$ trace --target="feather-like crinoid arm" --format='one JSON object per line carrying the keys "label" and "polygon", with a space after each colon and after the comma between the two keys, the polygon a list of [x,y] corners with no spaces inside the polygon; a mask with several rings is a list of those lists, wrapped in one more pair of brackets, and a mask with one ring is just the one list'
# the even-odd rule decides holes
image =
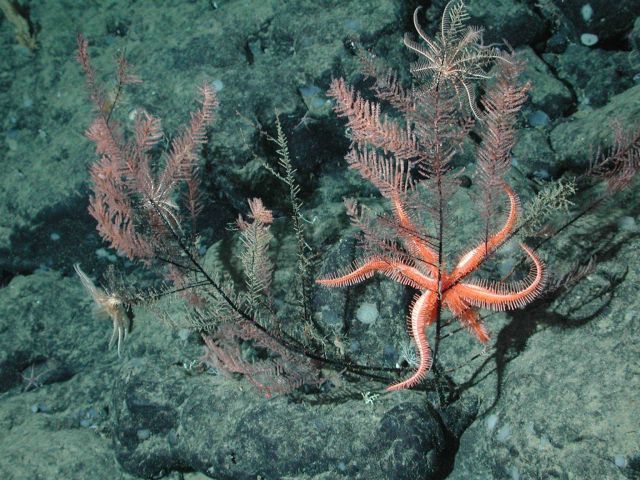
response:
{"label": "feather-like crinoid arm", "polygon": [[523,307],[535,299],[543,291],[545,280],[545,272],[543,264],[538,255],[527,245],[520,244],[532,263],[532,267],[527,279],[521,282],[491,282],[485,281],[461,283],[453,287],[458,295],[468,302],[483,308],[502,311],[515,309]]}
{"label": "feather-like crinoid arm", "polygon": [[106,292],[96,286],[80,267],[79,263],[75,263],[74,268],[83,286],[94,302],[94,314],[99,317],[106,317],[111,319],[113,324],[113,331],[109,343],[109,350],[117,343],[117,347],[118,357],[120,357],[123,344],[130,330],[130,321],[126,311],[124,303],[120,297],[115,294]]}
{"label": "feather-like crinoid arm", "polygon": [[446,5],[443,11],[441,22],[440,36],[443,44],[446,45],[450,43],[453,43],[458,40],[465,30],[465,22],[470,18],[463,0],[450,0]]}

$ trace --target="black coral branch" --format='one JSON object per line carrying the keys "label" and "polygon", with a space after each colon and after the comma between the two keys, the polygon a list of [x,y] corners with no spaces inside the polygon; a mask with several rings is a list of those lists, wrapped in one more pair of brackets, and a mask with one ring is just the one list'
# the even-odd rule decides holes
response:
{"label": "black coral branch", "polygon": [[[114,104],[108,105],[107,96],[96,82],[96,75],[91,65],[88,53],[88,41],[79,35],[77,57],[85,73],[91,97],[97,112],[96,118],[85,134],[93,142],[100,160],[91,167],[93,194],[90,200],[90,214],[97,220],[97,228],[102,237],[130,258],[151,260],[155,254],[166,255],[168,246],[173,242],[172,235],[181,229],[178,207],[175,200],[177,187],[183,182],[188,188],[192,214],[198,214],[198,208],[195,184],[198,178],[197,150],[206,139],[206,128],[213,120],[213,112],[219,103],[212,88],[205,84],[200,88],[201,100],[200,108],[191,114],[191,121],[182,134],[175,139],[159,173],[154,169],[151,151],[163,136],[160,119],[140,110],[135,123],[135,131],[131,140],[125,141],[120,126],[110,117]],[[121,59],[118,64],[116,98],[121,95],[122,89],[126,84],[139,82],[138,78],[128,73],[129,67],[125,60]]]}

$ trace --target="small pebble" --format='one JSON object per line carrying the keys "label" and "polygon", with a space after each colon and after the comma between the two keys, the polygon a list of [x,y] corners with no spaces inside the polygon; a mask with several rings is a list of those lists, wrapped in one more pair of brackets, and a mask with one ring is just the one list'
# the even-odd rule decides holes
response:
{"label": "small pebble", "polygon": [[367,325],[371,325],[375,322],[379,315],[376,303],[366,302],[361,304],[356,313],[356,318],[362,323]]}
{"label": "small pebble", "polygon": [[533,172],[533,176],[541,180],[547,181],[551,179],[551,175],[547,170],[543,169],[539,170],[537,170]]}
{"label": "small pebble", "polygon": [[588,46],[592,46],[599,42],[597,41],[599,40],[597,35],[589,33],[585,33],[580,36],[580,40],[583,45]]}
{"label": "small pebble", "polygon": [[80,421],[80,425],[85,428],[95,428],[96,426],[95,422],[91,419],[85,418]]}
{"label": "small pebble", "polygon": [[179,437],[176,431],[172,429],[168,434],[167,439],[170,446],[174,447],[178,444],[179,438]]}
{"label": "small pebble", "polygon": [[620,468],[623,468],[627,466],[627,462],[625,457],[623,455],[617,454],[619,455],[615,455],[614,460],[615,465]]}
{"label": "small pebble", "polygon": [[211,85],[216,92],[220,92],[224,88],[224,84],[222,80],[216,79],[211,82]]}
{"label": "small pebble", "polygon": [[636,226],[636,222],[634,218],[630,216],[624,216],[620,218],[619,218],[617,222],[618,228],[623,231],[632,232],[636,231],[637,227]]}
{"label": "small pebble", "polygon": [[45,413],[51,410],[50,409],[45,403],[39,402],[34,404],[31,407],[31,411],[34,413],[38,413],[40,412]]}
{"label": "small pebble", "polygon": [[492,432],[495,428],[497,424],[498,420],[498,416],[494,414],[492,414],[485,420],[486,424],[486,427],[488,432]]}
{"label": "small pebble", "polygon": [[511,437],[511,429],[510,425],[507,424],[498,430],[496,438],[498,442],[502,443],[506,443]]}
{"label": "small pebble", "polygon": [[327,307],[321,310],[321,315],[322,321],[329,325],[339,325],[342,321],[340,317],[336,312],[331,309]]}
{"label": "small pebble", "polygon": [[99,248],[97,249],[96,249],[95,253],[98,258],[107,260],[113,263],[117,262],[117,257],[114,255],[110,253],[104,248]]}
{"label": "small pebble", "polygon": [[358,32],[362,30],[362,22],[358,19],[350,19],[345,21],[345,26],[348,31],[354,32]]}
{"label": "small pebble", "polygon": [[539,127],[546,126],[550,123],[550,119],[548,115],[544,111],[540,110],[537,110],[530,113],[527,117],[528,123],[533,127]]}

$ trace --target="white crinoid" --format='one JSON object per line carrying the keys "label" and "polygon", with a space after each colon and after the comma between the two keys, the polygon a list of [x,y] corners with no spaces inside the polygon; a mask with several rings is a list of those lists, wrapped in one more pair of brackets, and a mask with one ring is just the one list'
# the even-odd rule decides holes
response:
{"label": "white crinoid", "polygon": [[458,97],[466,97],[469,106],[474,116],[478,118],[472,81],[490,78],[485,70],[496,60],[508,61],[499,50],[489,45],[483,45],[482,41],[483,29],[465,26],[468,15],[464,2],[460,0],[451,0],[446,6],[442,17],[440,31],[434,38],[429,37],[422,28],[418,20],[419,7],[415,10],[413,19],[415,28],[419,36],[423,40],[424,44],[413,41],[405,34],[404,44],[419,55],[420,59],[412,64],[410,70],[412,74],[418,77],[427,77],[431,79],[430,88],[437,89],[452,89]]}

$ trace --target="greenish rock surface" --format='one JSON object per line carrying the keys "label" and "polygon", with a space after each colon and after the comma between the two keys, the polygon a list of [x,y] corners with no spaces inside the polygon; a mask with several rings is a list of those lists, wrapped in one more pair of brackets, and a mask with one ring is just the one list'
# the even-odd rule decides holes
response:
{"label": "greenish rock surface", "polygon": [[633,129],[640,115],[640,84],[624,92],[613,97],[607,105],[595,110],[582,110],[577,112],[565,122],[559,124],[551,131],[550,142],[560,161],[567,165],[584,170],[590,163],[598,151],[605,151],[613,145],[615,128],[619,128],[627,134]]}

